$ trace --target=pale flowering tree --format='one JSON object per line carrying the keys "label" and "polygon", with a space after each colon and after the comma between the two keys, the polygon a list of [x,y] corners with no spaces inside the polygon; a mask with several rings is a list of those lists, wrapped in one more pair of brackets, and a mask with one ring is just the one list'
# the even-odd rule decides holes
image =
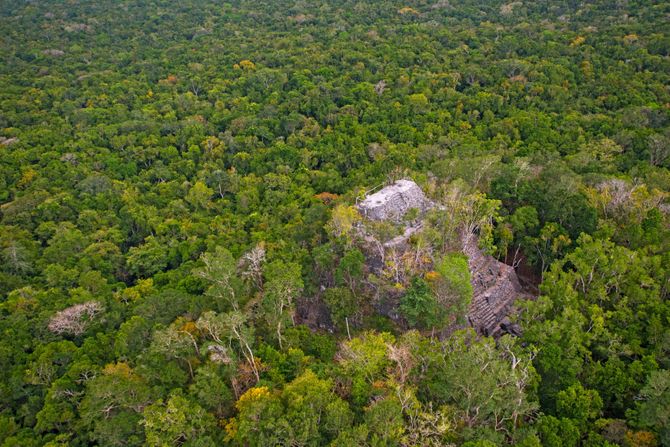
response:
{"label": "pale flowering tree", "polygon": [[242,269],[241,276],[251,281],[258,290],[262,292],[263,288],[263,266],[266,256],[266,251],[262,242],[261,242],[248,252],[243,255],[239,264]]}
{"label": "pale flowering tree", "polygon": [[74,305],[56,313],[50,320],[48,325],[48,329],[55,334],[67,334],[77,336],[83,334],[94,320],[97,315],[103,311],[103,307],[101,303],[96,301],[90,301],[83,303]]}
{"label": "pale flowering tree", "polygon": [[650,189],[647,185],[630,183],[624,180],[613,178],[600,183],[593,189],[589,190],[591,201],[603,214],[607,218],[621,219],[629,221],[632,219],[637,222],[641,222],[646,216],[649,211],[654,208],[660,208],[663,202],[669,196],[666,192],[653,188]]}
{"label": "pale flowering tree", "polygon": [[383,93],[387,85],[385,81],[386,80],[380,80],[375,86],[374,88],[375,92],[378,96],[381,96]]}

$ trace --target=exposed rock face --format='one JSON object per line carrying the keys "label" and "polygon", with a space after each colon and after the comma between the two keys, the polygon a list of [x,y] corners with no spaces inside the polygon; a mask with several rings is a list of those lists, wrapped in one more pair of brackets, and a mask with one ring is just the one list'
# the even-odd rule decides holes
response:
{"label": "exposed rock face", "polygon": [[430,206],[430,201],[428,201],[420,187],[414,181],[403,179],[396,182],[366,197],[363,201],[358,204],[358,208],[361,214],[368,219],[377,220],[386,220],[399,221],[410,209],[415,208],[422,212]]}
{"label": "exposed rock face", "polygon": [[517,299],[530,297],[523,290],[514,268],[497,260],[491,256],[485,254],[477,247],[477,237],[471,236],[465,239],[463,251],[467,255],[473,290],[473,298],[467,315],[469,323],[481,334],[494,336],[501,335],[510,324],[506,317],[512,312],[513,304]]}

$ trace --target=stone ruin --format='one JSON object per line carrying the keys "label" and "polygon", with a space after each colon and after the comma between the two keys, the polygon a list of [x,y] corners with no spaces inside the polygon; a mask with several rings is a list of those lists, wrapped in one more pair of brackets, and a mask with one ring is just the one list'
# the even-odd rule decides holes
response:
{"label": "stone ruin", "polygon": [[499,261],[492,256],[484,254],[478,246],[478,240],[473,234],[463,240],[463,253],[467,256],[473,290],[473,297],[467,313],[468,323],[479,333],[491,336],[501,336],[505,331],[518,335],[519,328],[511,324],[508,317],[513,311],[514,302],[521,298],[527,299],[531,296],[525,292],[513,267]]}
{"label": "stone ruin", "polygon": [[425,196],[422,190],[414,181],[403,179],[395,182],[368,196],[357,205],[358,209],[362,216],[372,220],[391,220],[398,223],[409,210],[414,208],[422,212],[431,207],[431,203]]}
{"label": "stone ruin", "polygon": [[[468,322],[478,333],[493,336],[499,336],[506,332],[517,333],[518,329],[510,325],[508,317],[512,312],[514,302],[519,298],[529,298],[528,294],[524,292],[514,268],[482,252],[478,245],[478,238],[474,235],[466,235],[463,239],[463,253],[467,256],[473,290],[473,297],[466,316]],[[424,194],[420,187],[412,180],[402,179],[368,196],[356,206],[363,217],[373,220],[383,220],[401,223],[402,219],[409,210],[415,208],[421,213],[435,206]],[[403,234],[384,244],[384,248],[401,248],[406,244],[411,235],[421,230],[423,226],[421,220],[406,224]],[[386,314],[390,313],[388,308]]]}

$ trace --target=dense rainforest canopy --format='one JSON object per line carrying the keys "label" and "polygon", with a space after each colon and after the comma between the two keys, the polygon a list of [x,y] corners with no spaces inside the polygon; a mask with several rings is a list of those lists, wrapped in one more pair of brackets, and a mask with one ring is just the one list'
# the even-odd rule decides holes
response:
{"label": "dense rainforest canopy", "polygon": [[[0,446],[482,446],[670,446],[670,3],[665,1],[287,0],[0,0]],[[424,230],[411,237],[405,255],[387,256],[376,267],[360,236],[362,218],[353,206],[370,187],[401,177],[414,179],[439,206],[425,217]],[[467,327],[467,309],[473,294],[467,261],[457,243],[463,231],[475,233],[483,250],[516,268],[534,298],[520,301],[511,319],[520,331],[492,339]],[[400,231],[388,222],[368,223],[368,239],[387,240]]]}

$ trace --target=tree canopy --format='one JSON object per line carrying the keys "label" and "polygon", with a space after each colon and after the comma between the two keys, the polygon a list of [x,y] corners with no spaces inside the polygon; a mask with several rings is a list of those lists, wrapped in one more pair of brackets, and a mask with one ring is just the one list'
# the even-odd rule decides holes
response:
{"label": "tree canopy", "polygon": [[[369,446],[669,446],[670,435],[670,4],[655,1],[347,0],[184,0],[0,1],[0,419],[0,446]],[[476,237],[483,254],[514,267],[532,300],[518,301],[506,324],[520,329],[496,339],[472,331],[467,318],[478,281],[462,251],[462,237]],[[416,229],[397,245],[405,230],[398,222],[369,222],[355,207],[371,189],[400,178],[412,178],[436,205],[431,211],[412,210],[405,218]]]}

